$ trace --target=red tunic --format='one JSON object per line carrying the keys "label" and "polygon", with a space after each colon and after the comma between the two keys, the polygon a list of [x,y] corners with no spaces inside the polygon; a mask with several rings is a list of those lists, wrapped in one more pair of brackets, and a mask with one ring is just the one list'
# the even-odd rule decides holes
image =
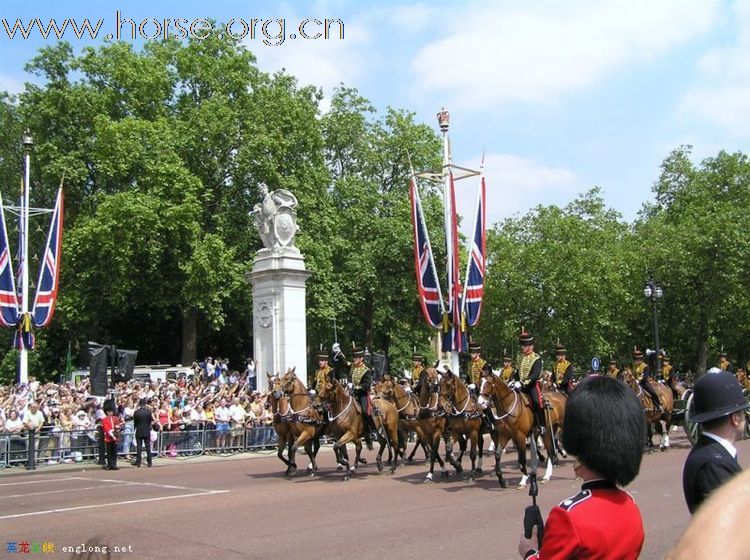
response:
{"label": "red tunic", "polygon": [[[109,443],[116,442],[117,440],[115,428],[120,424],[120,418],[113,415],[104,418],[102,422],[102,427],[104,434],[104,440]],[[110,434],[114,434],[114,436]]]}
{"label": "red tunic", "polygon": [[545,524],[544,538],[541,550],[527,556],[536,560],[575,558],[610,560],[638,558],[644,542],[644,530],[640,511],[631,495],[605,480],[585,482],[580,493],[562,502],[552,510]]}

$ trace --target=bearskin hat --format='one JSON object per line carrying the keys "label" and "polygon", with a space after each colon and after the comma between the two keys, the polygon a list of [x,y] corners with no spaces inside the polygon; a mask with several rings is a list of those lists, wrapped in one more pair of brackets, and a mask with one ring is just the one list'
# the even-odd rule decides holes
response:
{"label": "bearskin hat", "polygon": [[588,467],[613,482],[622,486],[629,484],[638,475],[646,438],[646,426],[644,414],[638,399],[630,388],[622,382],[606,376],[592,375],[580,382],[571,394],[567,402],[563,435],[563,447]]}

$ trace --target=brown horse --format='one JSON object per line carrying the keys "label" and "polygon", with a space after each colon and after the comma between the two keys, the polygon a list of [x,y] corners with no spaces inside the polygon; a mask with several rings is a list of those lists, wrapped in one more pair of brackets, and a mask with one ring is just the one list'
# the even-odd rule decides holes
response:
{"label": "brown horse", "polygon": [[273,426],[277,436],[277,456],[287,467],[286,475],[290,475],[293,469],[296,470],[296,464],[293,468],[289,460],[283,457],[283,453],[286,448],[289,456],[289,450],[294,439],[290,422],[291,418],[288,414],[288,399],[283,393],[277,376],[266,373],[268,381],[268,386],[271,390],[269,396],[269,402],[271,410],[273,414]]}
{"label": "brown horse", "polygon": [[[361,461],[362,444],[361,439],[363,435],[364,423],[359,405],[354,397],[348,393],[338,381],[329,378],[318,386],[319,391],[316,400],[327,407],[327,418],[329,423],[327,433],[336,438],[333,448],[339,458],[339,462],[344,466],[344,480],[349,480],[351,474],[355,471],[357,466]],[[350,464],[347,443],[354,443],[356,452],[354,464]]]}
{"label": "brown horse", "polygon": [[296,471],[296,465],[295,461],[297,449],[302,445],[310,460],[308,467],[309,476],[313,476],[318,469],[316,461],[316,456],[320,446],[319,438],[323,433],[326,424],[321,413],[313,407],[313,400],[302,382],[296,375],[295,368],[291,368],[282,376],[278,379],[277,383],[287,401],[287,415],[293,438],[289,451],[290,469],[287,474],[293,477]]}
{"label": "brown horse", "polygon": [[461,461],[467,446],[467,440],[470,444],[469,454],[471,461],[471,470],[467,478],[468,481],[473,482],[477,471],[477,451],[483,420],[483,413],[475,397],[471,394],[463,381],[450,371],[446,371],[439,382],[439,391],[440,397],[444,404],[448,426],[452,437],[458,441],[460,448],[460,454],[456,460],[452,461],[452,445],[448,444],[446,450],[449,460],[459,473],[462,471]]}
{"label": "brown horse", "polygon": [[[659,398],[662,411],[658,411],[654,406],[651,397],[643,388],[636,379],[632,370],[626,367],[623,372],[623,379],[629,385],[639,398],[644,409],[647,425],[648,444],[649,448],[654,448],[653,439],[654,427],[661,437],[660,450],[664,451],[670,447],[669,432],[674,405],[672,390],[668,387],[660,383],[655,383],[649,380],[651,386],[656,392]],[[664,420],[665,426],[661,425]]]}
{"label": "brown horse", "polygon": [[372,399],[373,407],[373,420],[378,432],[378,439],[380,446],[376,458],[376,466],[380,472],[383,468],[383,463],[382,458],[385,447],[387,446],[389,452],[390,472],[392,474],[396,471],[399,454],[403,458],[403,453],[400,446],[399,427],[399,414],[394,403],[385,398],[379,391],[382,385],[379,382],[375,387],[375,392],[376,396]]}
{"label": "brown horse", "polygon": [[435,460],[439,462],[443,478],[448,476],[443,459],[439,455],[439,445],[446,428],[446,422],[445,413],[441,405],[439,395],[439,376],[436,368],[427,368],[421,372],[419,380],[419,410],[417,422],[421,439],[426,443],[430,451],[430,468],[424,482],[433,482]]}
{"label": "brown horse", "polygon": [[417,441],[410,456],[403,461],[407,463],[411,461],[416,450],[420,447],[424,450],[426,461],[428,458],[428,451],[426,446],[423,442],[423,435],[419,426],[417,419],[419,411],[419,403],[417,397],[412,393],[407,393],[406,389],[400,384],[394,381],[390,375],[386,375],[381,383],[379,383],[376,392],[383,398],[394,403],[399,415],[399,451],[403,459],[406,453],[408,434],[413,430],[417,436]]}
{"label": "brown horse", "polygon": [[[526,465],[526,441],[528,437],[537,437],[531,432],[534,425],[534,415],[527,395],[512,389],[498,377],[490,374],[483,377],[480,394],[493,403],[497,411],[493,413],[495,429],[492,435],[495,446],[495,473],[501,486],[506,489],[507,483],[503,475],[500,462],[503,447],[512,439],[518,452],[518,461],[522,476],[518,488],[525,488],[529,476]],[[557,441],[557,432],[563,427],[566,399],[565,394],[554,392],[544,392],[545,408],[545,422],[551,429],[547,430],[542,439],[549,456],[546,461],[546,470],[541,482],[546,483],[551,477],[553,464],[557,462],[557,450],[564,454]]]}

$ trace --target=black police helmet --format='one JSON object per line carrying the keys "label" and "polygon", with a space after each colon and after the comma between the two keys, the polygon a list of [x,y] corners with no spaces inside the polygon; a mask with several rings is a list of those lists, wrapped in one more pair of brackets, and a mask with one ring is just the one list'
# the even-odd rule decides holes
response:
{"label": "black police helmet", "polygon": [[690,420],[698,423],[707,422],[730,414],[737,411],[746,409],[749,405],[746,401],[739,383],[734,375],[725,371],[714,373],[707,373],[700,377],[695,385],[691,408],[689,412]]}

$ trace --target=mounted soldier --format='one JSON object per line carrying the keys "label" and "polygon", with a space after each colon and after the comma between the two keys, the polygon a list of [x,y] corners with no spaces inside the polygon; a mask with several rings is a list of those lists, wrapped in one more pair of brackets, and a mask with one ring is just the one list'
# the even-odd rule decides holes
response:
{"label": "mounted soldier", "polygon": [[328,354],[322,350],[317,353],[316,357],[318,364],[318,368],[315,372],[315,391],[319,393],[321,385],[327,381],[328,381],[334,369],[328,364]]}
{"label": "mounted soldier", "polygon": [[540,427],[543,434],[545,429],[544,415],[541,389],[540,384],[542,372],[542,360],[540,356],[534,352],[534,340],[533,336],[522,328],[522,330],[519,336],[519,341],[523,355],[519,370],[519,380],[523,384],[522,391],[528,394],[535,420],[536,425]]}
{"label": "mounted soldier", "polygon": [[573,366],[567,359],[566,354],[567,352],[565,347],[558,342],[555,349],[556,361],[552,374],[552,380],[553,384],[557,384],[562,391],[567,395],[572,389],[572,382],[574,378]]}
{"label": "mounted soldier", "polygon": [[423,357],[421,354],[417,353],[416,348],[412,356],[413,368],[412,366],[410,385],[415,388],[418,384],[419,379],[421,374],[424,369],[423,362]]}
{"label": "mounted soldier", "polygon": [[360,405],[364,423],[364,436],[368,449],[372,449],[372,435],[377,429],[372,418],[372,412],[369,394],[372,383],[372,370],[364,363],[364,350],[356,347],[353,351],[353,361],[350,372],[350,381],[353,386],[353,393]]}
{"label": "mounted soldier", "polygon": [[480,384],[482,376],[482,371],[487,361],[481,358],[480,353],[482,348],[480,344],[472,341],[469,345],[469,352],[471,356],[471,360],[468,366],[467,376],[469,385],[470,384],[474,386],[469,388],[471,389],[476,387]]}
{"label": "mounted soldier", "polygon": [[607,376],[617,379],[621,379],[621,371],[618,367],[617,360],[612,358],[609,364],[609,368],[606,373]]}
{"label": "mounted soldier", "polygon": [[643,389],[650,397],[657,412],[662,412],[662,409],[658,395],[650,383],[651,375],[648,365],[643,362],[643,353],[636,346],[632,354],[633,360],[633,370],[636,380]]}
{"label": "mounted soldier", "polygon": [[512,359],[504,348],[503,366],[500,372],[500,377],[506,384],[510,384],[513,381],[519,381],[518,372],[514,367],[512,363]]}
{"label": "mounted soldier", "polygon": [[335,379],[341,381],[345,381],[348,379],[349,369],[351,365],[341,350],[338,341],[332,345],[332,351],[333,355],[332,360],[332,365],[334,372]]}
{"label": "mounted soldier", "polygon": [[734,369],[731,363],[728,359],[728,354],[722,349],[719,355],[719,369],[723,371],[727,371],[734,374]]}

